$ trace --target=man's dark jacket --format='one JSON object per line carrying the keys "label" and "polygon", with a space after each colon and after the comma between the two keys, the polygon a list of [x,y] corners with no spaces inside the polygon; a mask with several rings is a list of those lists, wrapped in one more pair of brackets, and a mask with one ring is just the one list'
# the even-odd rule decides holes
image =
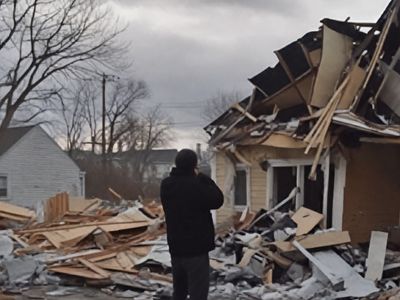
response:
{"label": "man's dark jacket", "polygon": [[214,239],[215,232],[212,218],[210,210],[220,208],[223,203],[223,194],[214,182],[207,176],[202,174],[196,175],[192,172],[188,172],[180,169],[174,168],[168,177],[163,180],[161,184],[161,200],[165,213],[167,228],[167,237],[171,255],[177,256],[188,257],[195,256],[207,253],[215,248]]}

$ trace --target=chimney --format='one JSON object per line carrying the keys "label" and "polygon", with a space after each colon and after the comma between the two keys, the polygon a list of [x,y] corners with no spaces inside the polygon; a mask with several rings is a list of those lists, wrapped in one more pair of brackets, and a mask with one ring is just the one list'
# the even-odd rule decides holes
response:
{"label": "chimney", "polygon": [[201,144],[199,143],[197,143],[196,146],[196,152],[198,159],[199,163],[202,159],[201,148]]}

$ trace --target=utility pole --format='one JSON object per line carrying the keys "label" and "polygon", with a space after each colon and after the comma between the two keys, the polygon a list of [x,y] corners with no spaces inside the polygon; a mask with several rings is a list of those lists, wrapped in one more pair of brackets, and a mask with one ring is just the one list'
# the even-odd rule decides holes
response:
{"label": "utility pole", "polygon": [[106,98],[105,94],[106,88],[106,75],[107,74],[103,73],[102,78],[102,154],[104,159],[106,152],[106,144],[105,127],[106,109]]}
{"label": "utility pole", "polygon": [[105,159],[106,151],[106,100],[106,86],[107,80],[110,81],[115,81],[121,78],[115,75],[108,75],[104,73],[102,75],[102,141],[101,139],[102,153],[103,159]]}

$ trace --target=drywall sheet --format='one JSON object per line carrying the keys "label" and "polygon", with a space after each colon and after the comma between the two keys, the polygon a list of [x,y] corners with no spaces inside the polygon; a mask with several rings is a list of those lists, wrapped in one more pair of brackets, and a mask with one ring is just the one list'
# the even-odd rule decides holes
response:
{"label": "drywall sheet", "polygon": [[334,92],[335,87],[343,70],[351,56],[352,48],[352,39],[331,29],[324,24],[323,31],[323,42],[322,55],[320,64],[315,82],[311,101],[311,105],[321,108],[325,106]]}
{"label": "drywall sheet", "polygon": [[369,248],[368,255],[366,262],[367,270],[365,276],[365,278],[372,281],[376,281],[382,279],[383,269],[385,263],[386,249],[388,237],[388,232],[372,231],[371,236]]}
{"label": "drywall sheet", "polygon": [[385,63],[381,62],[382,69],[386,72],[389,72],[387,79],[383,86],[379,97],[381,101],[383,101],[396,115],[400,116],[400,74],[394,70],[390,70]]}

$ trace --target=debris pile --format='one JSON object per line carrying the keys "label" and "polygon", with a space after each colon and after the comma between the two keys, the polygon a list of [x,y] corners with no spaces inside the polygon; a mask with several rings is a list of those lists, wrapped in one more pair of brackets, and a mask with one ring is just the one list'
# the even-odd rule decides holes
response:
{"label": "debris pile", "polygon": [[[32,218],[16,228],[0,231],[0,249],[1,263],[0,282],[4,293],[20,293],[35,286],[51,286],[46,295],[61,295],[75,292],[66,286],[91,286],[111,296],[138,299],[171,299],[172,291],[171,262],[166,241],[163,215],[161,207],[155,203],[144,206],[137,203],[133,206],[107,206],[97,199],[91,200],[70,198],[64,193],[50,199],[44,206],[45,223],[36,222],[33,212],[13,206],[5,213],[13,216],[18,212],[29,212]],[[216,249],[210,253],[211,278],[210,299],[321,299],[376,297],[391,297],[397,293],[400,280],[400,253],[393,250],[386,250],[388,233],[372,232],[369,250],[352,246],[349,232],[321,229],[323,215],[304,207],[294,212],[280,212],[283,204],[268,211],[262,210],[256,213],[245,210],[233,228],[216,236]],[[390,238],[389,244],[396,243],[396,238]]]}
{"label": "debris pile", "polygon": [[249,160],[241,151],[241,147],[258,145],[282,148],[303,149],[304,153],[313,155],[314,161],[308,177],[315,179],[318,164],[326,151],[332,148],[355,145],[360,142],[397,143],[400,136],[400,104],[399,91],[400,75],[399,64],[400,52],[399,1],[393,0],[376,23],[361,23],[328,19],[323,19],[321,28],[317,31],[309,32],[299,39],[274,52],[279,61],[274,67],[269,67],[249,80],[254,87],[251,95],[234,105],[205,128],[211,137],[210,144],[220,150],[225,151],[238,162],[249,165]]}
{"label": "debris pile", "polygon": [[170,260],[165,234],[162,209],[159,204],[152,203],[144,206],[137,203],[125,201],[124,205],[112,206],[98,199],[91,200],[69,197],[65,192],[51,198],[44,204],[43,217],[45,222],[38,222],[33,211],[5,203],[0,203],[0,207],[2,220],[19,220],[19,224],[12,224],[9,229],[0,232],[0,255],[3,259],[1,265],[0,281],[4,291],[12,292],[21,291],[34,285],[40,286],[51,285],[89,285],[107,287],[103,292],[129,295],[129,289],[151,292],[149,299],[160,288],[171,285]]}

